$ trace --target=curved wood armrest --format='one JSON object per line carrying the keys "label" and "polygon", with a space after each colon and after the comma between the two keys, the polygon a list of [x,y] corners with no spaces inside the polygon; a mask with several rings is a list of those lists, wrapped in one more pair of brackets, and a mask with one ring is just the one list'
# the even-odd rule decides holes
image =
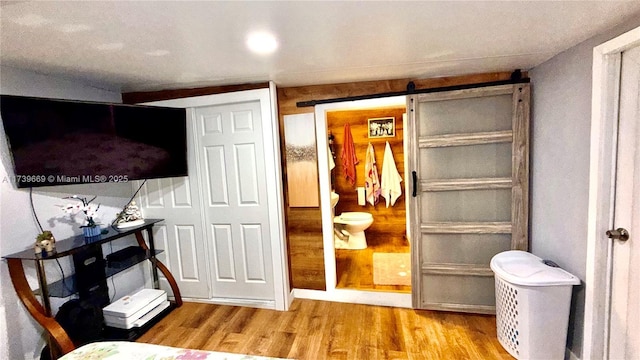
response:
{"label": "curved wood armrest", "polygon": [[66,332],[58,322],[53,317],[47,316],[45,310],[35,297],[26,279],[25,273],[22,264],[22,260],[18,259],[7,259],[11,280],[18,297],[24,305],[32,317],[46,330],[50,337],[56,344],[62,352],[63,355],[75,349],[75,346]]}
{"label": "curved wood armrest", "polygon": [[[173,293],[175,301],[176,306],[179,307],[183,304],[182,300],[181,295],[179,288],[175,279],[169,270],[161,261],[154,257],[155,258],[150,259],[157,267],[163,274],[169,283]],[[149,247],[147,245],[141,232],[136,232],[135,235],[139,246],[145,250],[149,250]]]}

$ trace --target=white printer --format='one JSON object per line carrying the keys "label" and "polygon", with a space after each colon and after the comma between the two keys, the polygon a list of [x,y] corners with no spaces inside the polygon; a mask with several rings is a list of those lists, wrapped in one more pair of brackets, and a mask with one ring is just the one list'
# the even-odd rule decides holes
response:
{"label": "white printer", "polygon": [[143,289],[133,294],[125,296],[103,308],[104,321],[107,326],[123,329],[129,329],[142,326],[171,305],[167,299],[167,295],[164,290],[150,289]]}

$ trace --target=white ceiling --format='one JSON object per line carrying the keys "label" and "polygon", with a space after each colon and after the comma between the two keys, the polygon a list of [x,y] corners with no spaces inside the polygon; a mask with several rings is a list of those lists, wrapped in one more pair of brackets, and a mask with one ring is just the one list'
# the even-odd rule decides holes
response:
{"label": "white ceiling", "polygon": [[[640,17],[640,1],[546,1],[542,2],[426,1],[412,2],[390,1],[377,2],[361,1],[318,2],[170,1],[2,1],[0,9],[0,65],[71,77],[125,91],[153,90],[213,85],[235,84],[273,80],[279,86],[291,86],[400,78],[418,78],[531,68],[582,41],[629,19]],[[245,48],[245,39],[249,31],[268,30],[278,38],[279,49],[267,57],[253,54]]]}

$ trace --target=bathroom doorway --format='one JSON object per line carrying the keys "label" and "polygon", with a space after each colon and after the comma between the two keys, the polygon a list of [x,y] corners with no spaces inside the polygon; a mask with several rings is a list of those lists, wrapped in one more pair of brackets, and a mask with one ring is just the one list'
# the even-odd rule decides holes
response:
{"label": "bathroom doorway", "polygon": [[[318,105],[315,110],[320,192],[320,205],[322,214],[326,288],[325,297],[334,301],[345,301],[358,303],[407,307],[411,307],[410,236],[408,232],[405,199],[407,188],[405,181],[399,182],[401,193],[387,206],[385,197],[379,196],[377,203],[365,195],[365,166],[370,143],[374,157],[379,179],[382,174],[387,142],[397,171],[403,180],[407,179],[403,130],[406,122],[406,98],[404,96]],[[364,231],[367,247],[363,249],[347,249],[339,239],[349,243],[350,230],[348,220],[343,225],[339,219],[334,222],[334,218],[347,214],[371,214],[373,221]],[[347,180],[341,157],[345,143],[345,126],[348,122],[357,160],[354,184]],[[379,123],[386,128],[376,132]],[[330,147],[330,136],[333,143]]]}

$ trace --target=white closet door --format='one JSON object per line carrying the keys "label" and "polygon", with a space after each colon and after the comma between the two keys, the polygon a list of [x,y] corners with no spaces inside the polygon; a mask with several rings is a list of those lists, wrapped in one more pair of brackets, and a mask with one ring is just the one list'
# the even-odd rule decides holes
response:
{"label": "white closet door", "polygon": [[495,313],[494,277],[488,263],[494,254],[511,249],[527,250],[528,186],[528,113],[529,86],[521,84],[417,95],[410,97],[408,106],[412,115],[409,130],[409,160],[414,176],[415,195],[409,199],[412,240],[413,268],[413,304],[415,308],[438,310],[490,313]]}
{"label": "white closet door", "polygon": [[212,291],[213,298],[265,300],[271,301],[275,296],[267,189],[260,100],[199,107],[194,109],[196,120],[196,138],[200,166],[200,179],[203,195],[204,221],[211,263]]}
{"label": "white closet door", "polygon": [[[189,173],[188,177],[148,180],[139,193],[139,201],[144,218],[163,218],[164,222],[154,226],[154,241],[157,249],[165,250],[157,257],[169,268],[177,283],[183,298],[209,299],[209,282],[205,248],[204,243],[204,231],[201,218],[201,198],[196,180],[197,168],[193,135],[193,119],[187,118],[188,165]],[[159,273],[160,286],[170,294],[170,287],[164,277]]]}

